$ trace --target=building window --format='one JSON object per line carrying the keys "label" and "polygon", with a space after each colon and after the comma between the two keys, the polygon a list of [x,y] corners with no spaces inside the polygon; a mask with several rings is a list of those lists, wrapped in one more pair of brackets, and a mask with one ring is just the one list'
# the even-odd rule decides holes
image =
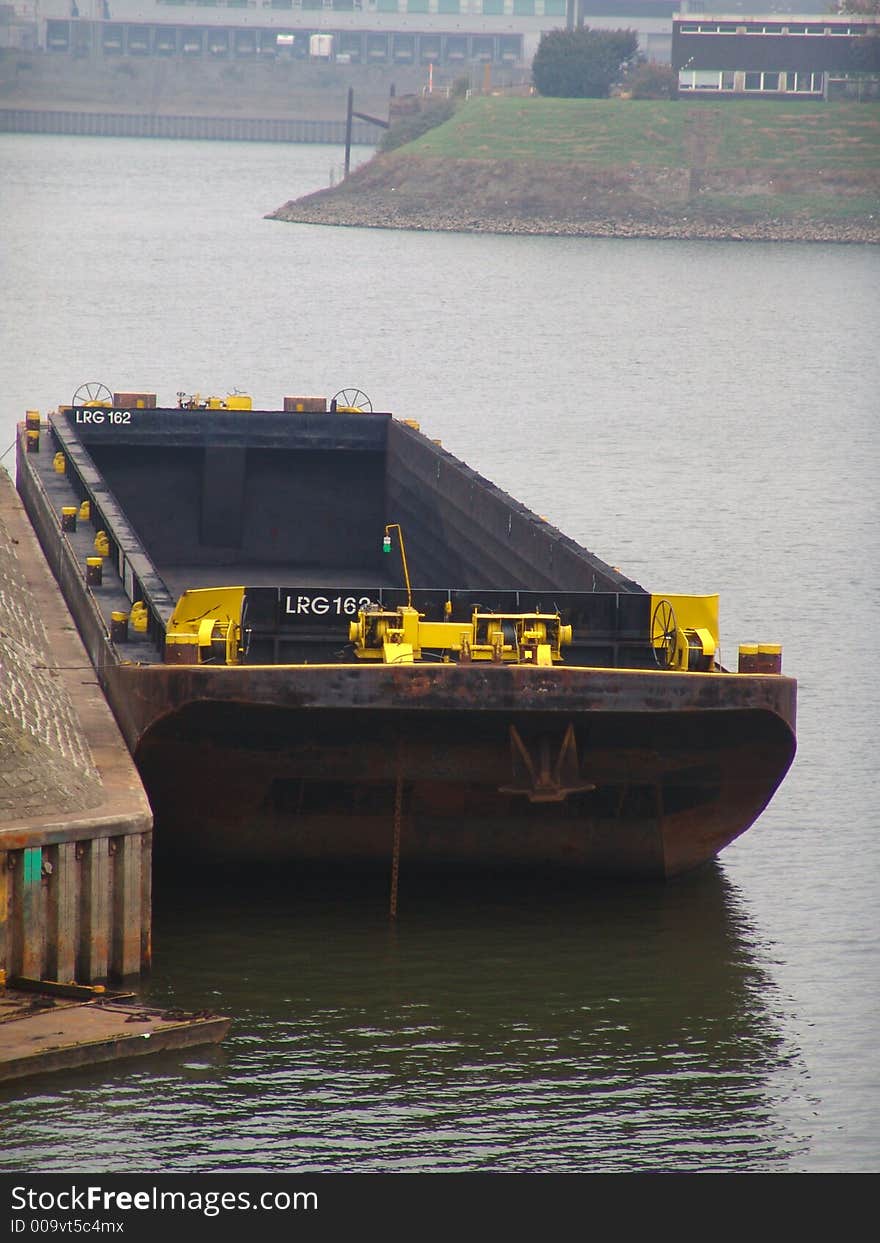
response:
{"label": "building window", "polygon": [[721,89],[724,91],[733,91],[735,87],[735,75],[733,71],[726,70],[722,72],[721,79]]}
{"label": "building window", "polygon": [[[777,71],[760,72],[754,71],[747,71],[744,75],[743,89],[747,92],[765,92],[770,93],[779,91],[781,80],[790,80],[794,78],[794,74],[782,75]],[[789,85],[786,89],[792,89]]]}
{"label": "building window", "polygon": [[544,0],[544,16],[566,16],[566,0]]}
{"label": "building window", "polygon": [[483,16],[499,16],[504,14],[504,0],[483,0],[482,9]]}
{"label": "building window", "polygon": [[689,70],[679,72],[679,89],[686,90],[719,90],[721,86],[721,71],[713,70]]}
{"label": "building window", "polygon": [[513,9],[514,16],[535,16],[535,0],[514,0]]}
{"label": "building window", "polygon": [[823,77],[822,73],[799,72],[787,74],[786,88],[789,92],[804,93],[821,93],[823,82]]}

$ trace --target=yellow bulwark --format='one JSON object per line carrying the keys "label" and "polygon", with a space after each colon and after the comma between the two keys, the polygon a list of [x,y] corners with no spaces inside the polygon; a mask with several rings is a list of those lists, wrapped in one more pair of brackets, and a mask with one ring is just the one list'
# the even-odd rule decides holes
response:
{"label": "yellow bulwark", "polygon": [[234,665],[241,663],[241,616],[245,587],[239,586],[187,590],[179,599],[166,631],[165,642],[165,658],[167,663],[190,664],[204,663]]}

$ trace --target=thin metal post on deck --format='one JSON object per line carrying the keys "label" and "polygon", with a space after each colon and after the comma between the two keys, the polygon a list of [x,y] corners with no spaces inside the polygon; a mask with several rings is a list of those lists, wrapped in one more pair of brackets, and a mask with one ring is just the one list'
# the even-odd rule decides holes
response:
{"label": "thin metal post on deck", "polygon": [[399,872],[403,802],[403,786],[404,748],[403,740],[399,736],[396,747],[395,785],[392,850],[392,861],[389,912],[391,920],[397,919],[398,905]]}

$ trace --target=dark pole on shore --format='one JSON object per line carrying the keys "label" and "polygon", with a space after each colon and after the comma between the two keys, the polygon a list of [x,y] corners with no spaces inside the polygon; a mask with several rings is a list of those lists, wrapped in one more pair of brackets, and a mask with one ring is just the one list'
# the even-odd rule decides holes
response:
{"label": "dark pole on shore", "polygon": [[344,173],[344,179],[348,177],[350,169],[350,157],[353,116],[386,130],[390,127],[390,122],[353,109],[353,88],[349,86],[347,98],[346,133],[345,140]]}
{"label": "dark pole on shore", "polygon": [[347,98],[347,107],[345,141],[344,178],[348,178],[350,167],[350,159],[353,111],[353,88],[349,86]]}

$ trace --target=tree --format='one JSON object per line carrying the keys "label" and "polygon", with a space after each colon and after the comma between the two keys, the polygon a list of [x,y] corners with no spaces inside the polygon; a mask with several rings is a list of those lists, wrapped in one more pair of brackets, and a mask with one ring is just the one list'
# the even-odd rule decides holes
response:
{"label": "tree", "polygon": [[612,84],[620,78],[623,66],[637,53],[639,36],[635,30],[593,30],[586,26],[570,30],[555,30],[542,35],[532,66],[533,83],[542,96],[573,98],[603,98],[608,96]]}

